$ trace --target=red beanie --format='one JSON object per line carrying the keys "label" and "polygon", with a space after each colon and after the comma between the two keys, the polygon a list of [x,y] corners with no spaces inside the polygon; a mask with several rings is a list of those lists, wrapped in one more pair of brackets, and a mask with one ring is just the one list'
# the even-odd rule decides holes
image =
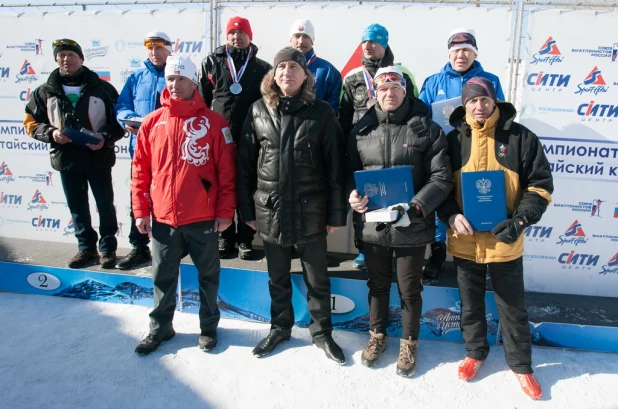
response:
{"label": "red beanie", "polygon": [[249,36],[250,40],[252,40],[252,32],[250,24],[248,20],[239,16],[236,16],[231,18],[228,22],[226,30],[226,35],[230,33],[231,31],[236,30],[240,30],[244,32]]}

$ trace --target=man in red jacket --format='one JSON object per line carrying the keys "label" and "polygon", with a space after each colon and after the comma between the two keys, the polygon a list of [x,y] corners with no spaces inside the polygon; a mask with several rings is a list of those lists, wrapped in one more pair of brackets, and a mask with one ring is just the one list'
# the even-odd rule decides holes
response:
{"label": "man in red jacket", "polygon": [[146,116],[139,130],[132,168],[132,205],[137,227],[141,233],[152,233],[152,272],[154,283],[154,308],[150,314],[150,333],[136,348],[136,353],[145,355],[155,351],[162,342],[171,339],[175,334],[172,323],[175,308],[179,267],[185,245],[197,269],[201,304],[199,313],[201,332],[198,346],[207,353],[217,345],[216,331],[220,317],[217,302],[220,268],[218,253],[218,233],[226,229],[233,219],[236,205],[235,178],[235,147],[228,123],[223,117],[208,109],[197,90],[196,67],[188,57],[170,56],[165,67],[166,86],[161,97],[162,107]]}

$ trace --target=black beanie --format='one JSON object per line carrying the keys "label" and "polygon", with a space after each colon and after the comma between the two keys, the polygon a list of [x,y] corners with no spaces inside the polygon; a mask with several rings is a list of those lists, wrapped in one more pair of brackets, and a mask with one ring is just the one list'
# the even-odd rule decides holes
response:
{"label": "black beanie", "polygon": [[81,46],[76,42],[74,40],[66,39],[58,40],[60,41],[73,42],[76,44],[74,45],[62,44],[58,46],[53,46],[53,52],[54,60],[56,60],[56,57],[58,52],[66,50],[75,52],[84,61],[84,57]]}
{"label": "black beanie", "polygon": [[280,50],[276,55],[274,59],[274,65],[275,71],[278,64],[285,61],[296,61],[304,70],[306,74],[308,71],[306,63],[306,59],[303,53],[296,49],[288,46]]}
{"label": "black beanie", "polygon": [[464,107],[468,101],[473,98],[482,96],[491,98],[492,100],[496,101],[496,94],[495,89],[491,81],[485,78],[479,77],[473,77],[465,84],[462,90],[462,102]]}

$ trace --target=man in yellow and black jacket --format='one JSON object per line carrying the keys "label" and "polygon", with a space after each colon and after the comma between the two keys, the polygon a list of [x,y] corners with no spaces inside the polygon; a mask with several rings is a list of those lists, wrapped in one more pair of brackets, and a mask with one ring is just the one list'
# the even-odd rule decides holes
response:
{"label": "man in yellow and black jacket", "polygon": [[[530,225],[537,223],[551,201],[553,182],[549,164],[538,137],[528,129],[514,121],[516,111],[512,104],[496,100],[496,93],[492,83],[480,76],[468,80],[462,91],[463,106],[458,107],[450,117],[450,123],[456,128],[448,134],[448,154],[450,158],[455,182],[455,190],[438,210],[438,215],[448,226],[448,250],[453,256],[461,299],[461,328],[467,352],[466,358],[459,366],[459,378],[465,381],[473,379],[490,351],[486,336],[487,329],[484,300],[487,270],[491,278],[497,304],[507,363],[516,375],[524,392],[533,399],[541,398],[541,387],[532,374],[531,359],[531,339],[524,297],[523,264],[523,231]],[[504,170],[508,219],[499,223],[489,232],[474,231],[462,212],[461,172]]]}

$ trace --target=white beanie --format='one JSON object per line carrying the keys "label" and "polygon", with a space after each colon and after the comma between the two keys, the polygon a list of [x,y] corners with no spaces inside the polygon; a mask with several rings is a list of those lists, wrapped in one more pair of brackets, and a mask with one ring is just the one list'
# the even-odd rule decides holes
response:
{"label": "white beanie", "polygon": [[[397,85],[403,89],[404,93],[407,93],[406,85],[406,81],[403,73],[401,69],[397,64],[392,66],[382,67],[378,69],[374,77],[374,86],[377,90],[381,85],[386,84],[393,83]],[[384,74],[396,74],[397,77],[397,81],[389,80],[385,82],[378,82],[377,79]]]}
{"label": "white beanie", "polygon": [[172,44],[169,37],[165,32],[159,31],[152,31],[148,33],[147,32],[145,39],[145,40],[152,39],[159,39],[163,40],[167,43],[166,44],[165,48],[170,52],[171,55],[172,51],[173,53]]}
{"label": "white beanie", "polygon": [[[452,31],[449,35],[448,45],[448,49],[449,55],[452,50],[463,49],[472,49],[478,57],[478,47],[476,43],[476,37],[475,30],[470,28],[461,27]],[[455,36],[460,35],[457,37]]]}
{"label": "white beanie", "polygon": [[310,20],[306,19],[299,19],[295,20],[290,29],[289,39],[296,34],[304,34],[310,37],[313,43],[315,37],[315,33],[314,28]]}
{"label": "white beanie", "polygon": [[167,60],[165,68],[165,77],[176,75],[184,76],[192,81],[197,84],[198,82],[196,72],[196,67],[195,65],[188,56],[172,55]]}

